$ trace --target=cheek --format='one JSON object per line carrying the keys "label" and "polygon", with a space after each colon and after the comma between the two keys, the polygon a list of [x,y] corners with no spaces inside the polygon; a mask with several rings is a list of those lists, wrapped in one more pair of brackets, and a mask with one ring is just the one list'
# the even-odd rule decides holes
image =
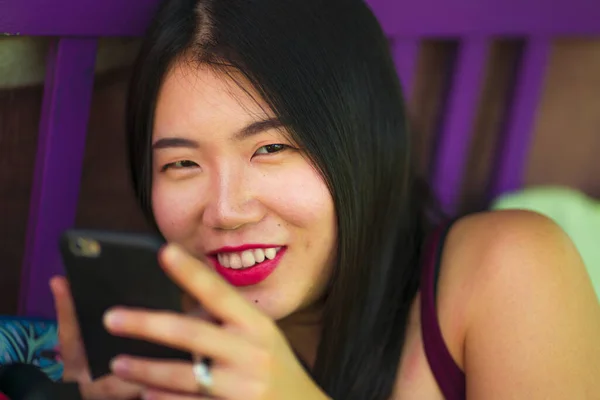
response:
{"label": "cheek", "polygon": [[[312,167],[307,166],[302,168],[295,169],[293,173],[278,177],[277,184],[272,186],[269,196],[272,209],[286,222],[298,227],[314,230],[332,229],[335,224],[335,215],[333,201],[326,185],[320,176]],[[278,190],[273,190],[274,186]]]}
{"label": "cheek", "polygon": [[269,199],[265,198],[265,202],[268,206],[283,222],[300,230],[305,239],[303,244],[306,250],[315,247],[320,244],[330,247],[335,235],[336,219],[333,201],[326,184],[318,173],[311,167],[307,165],[301,168],[297,168],[277,177],[277,180],[269,179],[271,186],[269,190],[262,190],[268,195]]}
{"label": "cheek", "polygon": [[153,210],[157,225],[162,234],[169,240],[176,240],[185,238],[188,233],[195,226],[194,221],[195,205],[198,199],[196,195],[188,190],[182,190],[175,187],[171,187],[163,182],[154,182],[152,192],[152,198]]}

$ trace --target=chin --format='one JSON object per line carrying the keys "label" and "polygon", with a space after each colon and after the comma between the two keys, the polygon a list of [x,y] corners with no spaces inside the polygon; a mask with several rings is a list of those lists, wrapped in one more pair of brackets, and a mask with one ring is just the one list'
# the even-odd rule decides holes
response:
{"label": "chin", "polygon": [[289,293],[285,294],[280,291],[273,288],[259,287],[262,285],[256,285],[258,286],[250,287],[251,286],[236,288],[248,302],[252,304],[265,314],[275,321],[283,319],[295,313],[299,309],[297,302],[293,301]]}

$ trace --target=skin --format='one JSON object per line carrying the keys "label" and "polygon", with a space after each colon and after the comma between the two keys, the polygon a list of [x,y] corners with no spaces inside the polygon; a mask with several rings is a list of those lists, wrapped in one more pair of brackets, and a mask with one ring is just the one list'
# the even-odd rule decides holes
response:
{"label": "skin", "polygon": [[[597,373],[600,369],[600,308],[586,270],[573,244],[559,227],[544,216],[526,211],[500,211],[475,214],[458,220],[449,233],[443,252],[437,304],[441,330],[450,353],[467,376],[467,399],[596,399],[600,390]],[[418,315],[419,310],[417,302],[413,308],[413,316],[399,369],[395,399],[443,399],[424,355]]]}
{"label": "skin", "polygon": [[[196,143],[192,146],[155,150],[153,193],[154,212],[162,233],[171,243],[159,257],[166,272],[211,315],[223,322],[219,325],[195,317],[117,308],[106,315],[105,324],[116,335],[146,339],[214,358],[215,396],[224,399],[326,399],[324,395],[300,366],[291,348],[312,364],[319,335],[319,301],[330,273],[335,251],[335,210],[325,184],[301,151],[293,149],[265,154],[263,146],[282,143],[294,147],[281,127],[258,131],[240,138],[239,132],[253,122],[271,118],[263,104],[246,95],[240,87],[207,69],[193,70],[184,64],[173,69],[162,88],[156,112],[154,141],[175,136]],[[479,214],[458,220],[449,234],[443,255],[438,298],[438,312],[442,333],[452,356],[468,377],[468,398],[503,399],[592,399],[600,390],[594,371],[600,370],[600,308],[578,253],[562,231],[548,219],[533,213],[511,211]],[[51,281],[56,300],[66,378],[81,382],[85,399],[200,399],[189,365],[119,356],[113,364],[113,375],[91,383],[67,285],[62,277]],[[266,281],[252,287],[232,288],[199,258],[218,247],[245,243],[273,243],[289,247],[280,266]],[[413,307],[393,398],[404,399],[442,398],[423,352],[417,297]],[[176,168],[162,168],[177,162]]]}

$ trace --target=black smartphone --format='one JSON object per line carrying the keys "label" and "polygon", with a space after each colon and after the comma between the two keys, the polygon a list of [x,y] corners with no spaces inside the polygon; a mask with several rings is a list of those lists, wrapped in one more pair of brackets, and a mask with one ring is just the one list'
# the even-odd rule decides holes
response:
{"label": "black smartphone", "polygon": [[125,354],[150,358],[191,360],[191,354],[160,345],[140,340],[118,337],[110,334],[103,325],[103,315],[110,307],[123,306],[154,310],[161,310],[183,312],[184,293],[165,273],[158,263],[158,252],[164,243],[161,239],[151,235],[87,230],[69,230],[61,236],[60,247],[67,278],[69,282],[82,338],[87,355],[90,370],[93,380],[110,373],[110,361],[119,354]]}

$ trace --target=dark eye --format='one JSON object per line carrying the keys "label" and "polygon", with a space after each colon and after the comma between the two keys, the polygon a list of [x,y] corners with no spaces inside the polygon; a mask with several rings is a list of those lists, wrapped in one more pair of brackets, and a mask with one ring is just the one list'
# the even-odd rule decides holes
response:
{"label": "dark eye", "polygon": [[167,164],[163,166],[162,171],[165,171],[169,169],[183,169],[196,167],[199,165],[198,164],[192,161],[188,160],[180,160],[182,161],[178,161],[171,163]]}
{"label": "dark eye", "polygon": [[256,151],[255,155],[271,154],[280,152],[288,148],[289,146],[282,144],[271,144],[269,145],[263,146]]}

